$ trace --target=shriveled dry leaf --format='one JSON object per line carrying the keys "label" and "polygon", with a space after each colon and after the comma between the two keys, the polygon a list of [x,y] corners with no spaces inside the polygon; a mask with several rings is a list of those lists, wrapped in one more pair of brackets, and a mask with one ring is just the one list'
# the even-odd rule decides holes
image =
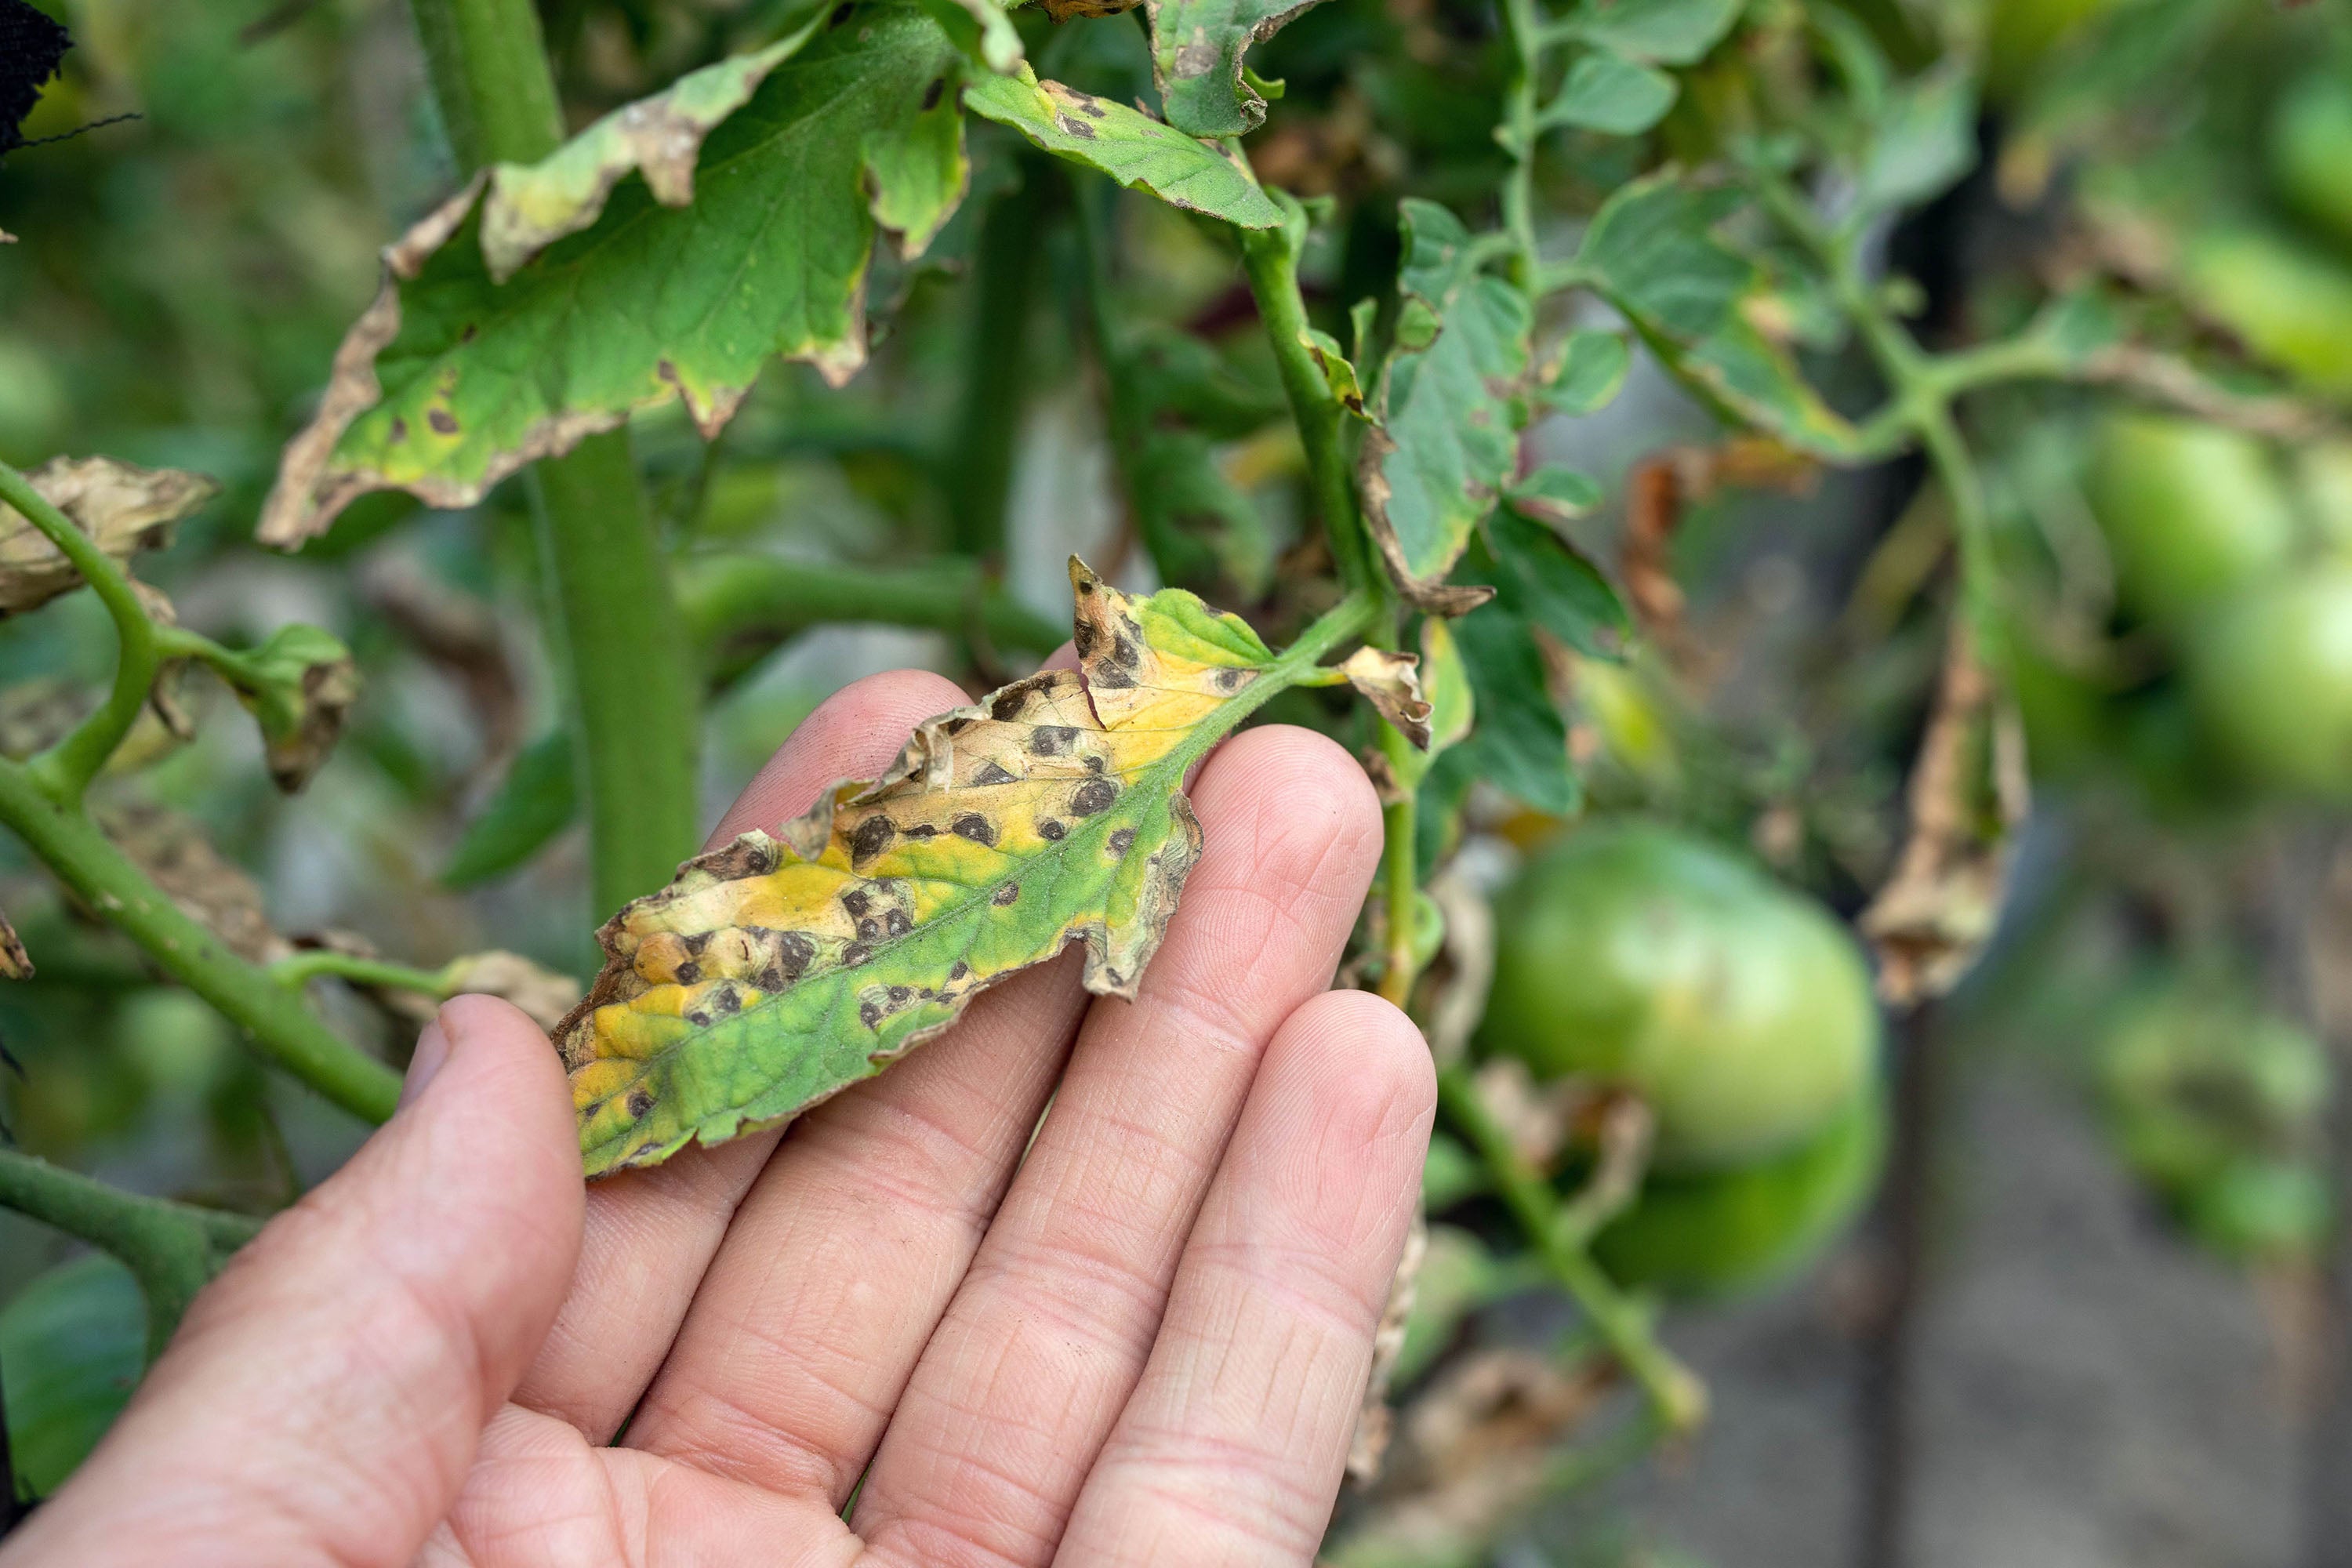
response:
{"label": "shriveled dry leaf", "polygon": [[1360,1487],[1377,1479],[1393,1429],[1393,1415],[1387,1397],[1413,1309],[1419,1269],[1428,1248],[1429,1232],[1425,1215],[1416,1211],[1375,1333],[1371,1368],[1347,1461],[1347,1473]]}
{"label": "shriveled dry leaf", "polygon": [[1244,623],[1175,589],[1138,600],[1109,587],[1073,560],[1080,671],[1045,670],[919,726],[895,766],[877,782],[840,784],[776,838],[756,831],[688,864],[669,889],[629,905],[599,932],[610,960],[588,998],[556,1034],[572,1084],[585,1164],[591,1174],[660,1162],[695,1138],[709,1145],[799,1113],[949,1026],[978,990],[1082,940],[1089,990],[1131,997],[1201,849],[1201,830],[1180,790],[1185,770],[1277,686],[1265,676],[1276,657]]}
{"label": "shriveled dry leaf", "polygon": [[1425,752],[1430,748],[1432,705],[1424,697],[1416,676],[1417,656],[1366,646],[1350,655],[1339,667],[1352,686],[1370,701],[1380,715],[1402,733],[1415,748]]}
{"label": "shriveled dry leaf", "polygon": [[[206,503],[218,491],[217,482],[202,476],[173,469],[150,469],[102,457],[79,459],[58,458],[26,475],[30,485],[119,563],[127,563],[132,554],[169,545],[174,524]],[[18,511],[0,502],[0,616],[29,611],[81,584],[82,579],[63,552]]]}
{"label": "shriveled dry leaf", "polygon": [[260,889],[252,878],[213,848],[196,820],[167,807],[137,802],[101,806],[95,810],[100,825],[115,843],[184,913],[203,925],[239,956],[260,964],[288,956],[294,948],[269,925]]}
{"label": "shriveled dry leaf", "polygon": [[359,695],[362,679],[350,650],[328,632],[295,623],[281,627],[235,670],[220,668],[240,702],[253,714],[264,735],[267,765],[278,788],[289,794],[300,790],[322,765],[340,736],[347,711]]}
{"label": "shriveled dry leaf", "polygon": [[27,980],[34,976],[35,967],[19,936],[4,913],[0,913],[0,978],[14,980]]}
{"label": "shriveled dry leaf", "polygon": [[509,951],[492,950],[457,959],[446,970],[451,994],[493,994],[512,1003],[545,1028],[554,1029],[580,1001],[584,988],[577,977],[550,970]]}
{"label": "shriveled dry leaf", "polygon": [[1858,923],[1874,946],[1879,962],[1878,991],[1890,1005],[1906,1007],[1948,993],[1963,978],[1995,931],[2007,888],[2013,836],[2031,808],[2021,720],[1979,659],[1964,620],[1954,619],[1937,702],[1914,767],[1907,795],[1911,826],[1893,876],[1864,911]]}

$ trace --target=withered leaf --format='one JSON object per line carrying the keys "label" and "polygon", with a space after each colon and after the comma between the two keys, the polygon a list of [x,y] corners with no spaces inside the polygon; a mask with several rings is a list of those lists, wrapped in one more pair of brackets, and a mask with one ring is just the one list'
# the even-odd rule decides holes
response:
{"label": "withered leaf", "polygon": [[1416,675],[1417,656],[1365,645],[1349,657],[1339,667],[1354,688],[1368,700],[1383,719],[1399,730],[1414,747],[1425,752],[1430,747],[1432,703],[1424,698]]}
{"label": "withered leaf", "polygon": [[177,811],[152,804],[133,803],[100,807],[96,813],[100,826],[116,844],[184,912],[213,932],[232,951],[253,963],[265,963],[288,956],[294,949],[268,922],[260,887],[241,868],[223,857],[208,841],[199,822]]}
{"label": "withered leaf", "polygon": [[695,1138],[709,1145],[795,1115],[948,1027],[979,990],[1082,941],[1090,991],[1131,998],[1202,848],[1201,829],[1180,789],[1187,767],[1276,688],[1276,657],[1247,625],[1177,589],[1135,599],[1072,561],[1079,671],[1045,670],[922,724],[882,779],[839,784],[775,837],[756,831],[688,864],[671,887],[626,907],[598,933],[609,960],[585,1002],[554,1032],[572,1084],[584,1163],[591,1175],[661,1162]]}
{"label": "withered leaf", "polygon": [[27,980],[34,976],[35,967],[19,936],[4,913],[0,913],[0,977],[11,980]]}
{"label": "withered leaf", "polygon": [[450,994],[490,994],[508,1000],[547,1029],[555,1027],[581,1000],[583,988],[577,977],[550,970],[519,954],[502,950],[491,950],[457,959],[445,970]]}
{"label": "withered leaf", "polygon": [[1947,994],[1966,975],[1996,930],[2006,892],[2014,833],[2031,809],[2021,719],[1979,658],[1966,624],[1955,620],[1937,700],[1909,784],[1910,830],[1894,874],[1864,910],[1857,922],[1877,952],[1879,994],[1890,1004],[1905,1007]]}
{"label": "withered leaf", "polygon": [[300,790],[322,765],[341,733],[344,717],[360,692],[361,678],[350,650],[330,634],[312,626],[292,624],[281,627],[259,647],[234,661],[215,666],[263,730],[268,767],[277,786],[289,794]]}
{"label": "withered leaf", "polygon": [[[151,469],[105,458],[77,459],[58,458],[26,475],[31,486],[118,563],[127,563],[133,554],[170,544],[173,524],[208,501],[219,489],[215,481],[202,476],[173,469]],[[58,547],[18,511],[0,502],[0,616],[31,610],[81,584],[81,576]]]}

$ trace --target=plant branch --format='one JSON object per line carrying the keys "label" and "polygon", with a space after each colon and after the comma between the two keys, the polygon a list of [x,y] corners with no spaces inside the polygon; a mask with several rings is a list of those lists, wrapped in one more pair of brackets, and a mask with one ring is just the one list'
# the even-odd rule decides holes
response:
{"label": "plant branch", "polygon": [[898,568],[800,562],[749,552],[688,556],[678,563],[677,585],[681,616],[703,668],[723,679],[789,637],[819,624],[873,622],[966,635],[978,631],[995,647],[1045,654],[1069,637],[1068,624],[1034,611],[992,580],[975,561],[951,557]]}
{"label": "plant branch", "polygon": [[0,1148],[0,1205],[100,1247],[121,1261],[136,1278],[148,1304],[148,1353],[151,1360],[162,1350],[189,1302],[227,1257],[259,1230],[261,1222],[249,1216],[201,1208],[126,1192],[15,1150]]}
{"label": "plant branch", "polygon": [[91,781],[112,756],[147,703],[162,660],[154,626],[124,571],[13,467],[0,461],[0,499],[24,515],[63,553],[101,600],[118,633],[118,665],[106,702],[61,740],[26,765],[42,791],[60,805],[76,806]]}
{"label": "plant branch", "polygon": [[1494,1178],[1496,1189],[1554,1279],[1582,1309],[1605,1344],[1643,1390],[1667,1432],[1687,1432],[1705,1419],[1706,1408],[1706,1386],[1655,1340],[1645,1310],[1620,1291],[1585,1251],[1564,1236],[1557,1199],[1549,1184],[1520,1157],[1505,1129],[1488,1110],[1469,1071],[1458,1063],[1439,1068],[1440,1102],[1446,1114],[1481,1156]]}
{"label": "plant branch", "polygon": [[1029,327],[1037,276],[1037,241],[1048,177],[1034,159],[1021,163],[1022,185],[992,204],[980,225],[970,293],[972,314],[967,342],[964,395],[955,430],[950,501],[955,551],[976,560],[1002,564],[1006,547],[1006,510],[1028,380]]}
{"label": "plant branch", "polygon": [[[667,563],[642,491],[625,428],[590,437],[564,457],[544,460],[534,468],[534,495],[561,622],[571,698],[578,709],[591,837],[593,898],[598,910],[611,910],[663,884],[698,844],[697,790],[698,704],[686,642],[672,598]],[[435,90],[456,156],[467,172],[498,162],[534,162],[556,150],[564,128],[532,0],[412,0]]]}
{"label": "plant branch", "polygon": [[1307,345],[1308,323],[1297,274],[1297,247],[1305,216],[1290,202],[1286,224],[1266,230],[1240,230],[1244,268],[1307,456],[1313,494],[1341,581],[1349,593],[1385,594],[1384,580],[1375,572],[1357,499],[1354,472],[1344,433],[1345,413]]}
{"label": "plant branch", "polygon": [[352,1114],[378,1123],[389,1117],[398,1100],[399,1079],[390,1068],[341,1039],[270,975],[229,950],[214,933],[182,910],[75,805],[62,804],[36,782],[30,765],[0,761],[0,817],[81,901],[139,944],[156,964],[243,1028],[259,1053]]}
{"label": "plant branch", "polygon": [[[1417,936],[1420,894],[1418,863],[1417,795],[1406,789],[1383,806],[1383,843],[1381,873],[1384,891],[1386,943],[1378,994],[1401,1008],[1407,1007],[1417,975],[1419,950]],[[1412,746],[1394,726],[1382,719],[1378,731],[1381,752],[1391,765],[1391,776],[1403,776],[1397,768]]]}
{"label": "plant branch", "polygon": [[439,999],[448,995],[454,980],[449,969],[434,971],[324,950],[301,952],[270,964],[266,973],[280,985],[298,992],[312,979],[331,976],[361,984],[420,992]]}

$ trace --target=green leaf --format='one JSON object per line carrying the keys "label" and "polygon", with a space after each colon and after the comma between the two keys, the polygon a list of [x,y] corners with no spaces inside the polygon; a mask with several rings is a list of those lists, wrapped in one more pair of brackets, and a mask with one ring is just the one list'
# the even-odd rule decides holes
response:
{"label": "green leaf", "polygon": [[1566,723],[1549,691],[1548,673],[1530,621],[1499,600],[1458,619],[1454,627],[1474,696],[1478,721],[1469,739],[1444,757],[1437,773],[1484,780],[1538,810],[1562,816],[1576,810],[1581,794],[1569,758]]}
{"label": "green leaf", "polygon": [[1977,105],[1974,86],[1967,71],[1956,64],[1940,67],[1889,92],[1856,178],[1855,213],[1863,215],[1912,206],[1944,191],[1974,166],[1979,153],[1975,132]]}
{"label": "green leaf", "polygon": [[1689,65],[1702,58],[1726,36],[1742,10],[1745,0],[1590,0],[1566,25],[1570,35],[1608,47],[1633,59],[1669,65]]}
{"label": "green leaf", "polygon": [[1538,129],[1567,125],[1618,135],[1636,134],[1655,125],[1671,107],[1679,90],[1672,77],[1603,48],[1581,55],[1571,66],[1557,96],[1537,114]]}
{"label": "green leaf", "polygon": [[1559,370],[1541,394],[1543,402],[1552,410],[1571,416],[1593,413],[1612,402],[1622,387],[1631,363],[1631,353],[1622,334],[1612,331],[1591,329],[1576,331],[1567,342]]}
{"label": "green leaf", "polygon": [[1763,289],[1764,279],[1753,261],[1734,252],[1714,229],[1738,204],[1738,192],[1688,185],[1669,171],[1624,186],[1598,213],[1580,248],[1576,271],[1630,321],[1652,352],[1684,385],[1726,419],[1763,428],[1798,449],[1833,458],[1857,450],[1856,432],[1803,379],[1787,351],[1762,335],[1743,310]]}
{"label": "green leaf", "polygon": [[439,877],[445,886],[462,889],[483,883],[525,863],[573,821],[578,811],[576,763],[571,731],[558,728],[517,754],[498,789],[467,825]]}
{"label": "green leaf", "polygon": [[1408,310],[1381,375],[1378,421],[1363,446],[1360,481],[1367,517],[1391,574],[1409,599],[1424,607],[1457,615],[1480,599],[1444,582],[1517,467],[1517,436],[1528,421],[1530,312],[1524,296],[1507,281],[1481,272],[1478,246],[1455,217],[1441,205],[1409,198],[1401,205],[1406,253],[1399,281],[1408,296]]}
{"label": "green leaf", "polygon": [[255,719],[263,734],[267,764],[278,787],[289,794],[302,789],[326,760],[341,735],[345,716],[361,691],[361,676],[350,650],[330,633],[303,624],[282,626],[257,648],[209,662]]}
{"label": "green leaf", "polygon": [[795,52],[822,24],[821,9],[792,35],[767,47],[689,72],[658,93],[608,113],[547,157],[533,164],[500,163],[489,170],[480,218],[480,243],[490,277],[502,283],[548,246],[596,222],[614,188],[631,173],[640,174],[651,193],[664,206],[686,206],[693,198],[695,171],[704,139],[711,129],[741,108],[774,67]]}
{"label": "green leaf", "polygon": [[1318,365],[1333,398],[1351,413],[1362,417],[1366,414],[1365,395],[1355,365],[1343,353],[1336,338],[1310,325],[1300,332],[1300,341]]}
{"label": "green leaf", "polygon": [[587,999],[555,1033],[572,1084],[584,1163],[591,1175],[662,1161],[695,1138],[709,1145],[795,1115],[947,1028],[979,989],[1083,941],[1087,987],[1131,998],[1201,850],[1201,831],[1180,791],[1186,770],[1287,677],[1248,625],[1175,589],[1138,600],[1107,586],[1073,561],[1078,671],[1047,669],[919,726],[896,765],[878,782],[839,785],[775,838],[755,832],[688,864],[668,889],[630,904],[599,932],[610,960]]}
{"label": "green leaf", "polygon": [[1559,465],[1544,465],[1512,485],[1508,498],[1516,509],[1561,521],[1589,512],[1601,500],[1602,492],[1599,483],[1580,471]]}
{"label": "green leaf", "polygon": [[1143,0],[1150,24],[1154,76],[1170,125],[1192,136],[1224,137],[1240,135],[1256,128],[1265,118],[1265,99],[1244,79],[1244,58],[1249,48],[1273,33],[1317,0]]}
{"label": "green leaf", "polygon": [[1286,405],[1278,385],[1249,378],[1211,343],[1173,325],[1149,323],[1133,332],[1121,357],[1121,374],[1138,378],[1141,404],[1153,414],[1169,416],[1213,437],[1228,440],[1250,435],[1286,414]]}
{"label": "green leaf", "polygon": [[836,9],[807,46],[772,68],[748,101],[707,137],[690,205],[667,207],[642,184],[621,184],[591,226],[551,245],[501,286],[491,279],[478,243],[482,220],[471,190],[431,215],[387,250],[384,289],[345,338],[318,416],[289,447],[259,529],[263,542],[289,548],[316,534],[354,497],[380,489],[404,489],[439,507],[470,506],[503,476],[654,406],[682,399],[706,437],[723,427],[769,359],[805,359],[838,384],[866,358],[863,292],[877,226],[898,233],[905,253],[919,254],[960,202],[967,176],[955,80],[964,68],[957,49],[913,0],[870,0],[853,10]]}
{"label": "green leaf", "polygon": [[1630,632],[1630,617],[1618,595],[1596,565],[1554,531],[1507,508],[1496,513],[1487,528],[1496,567],[1497,600],[1505,611],[1546,632],[1579,653],[1612,659],[1621,657],[1622,639]]}
{"label": "green leaf", "polygon": [[1008,73],[1017,68],[1024,58],[1024,46],[1005,9],[993,0],[920,0],[928,14],[967,57],[991,72]]}
{"label": "green leaf", "polygon": [[44,1496],[55,1491],[96,1446],[130,1398],[145,1367],[146,1309],[138,1285],[125,1266],[103,1254],[87,1254],[33,1278],[0,1311],[0,1384],[5,1384],[8,1447],[20,1495]]}
{"label": "green leaf", "polygon": [[1281,215],[1238,157],[1158,121],[1132,108],[1048,80],[1040,82],[1025,66],[1017,76],[985,77],[965,89],[964,102],[973,112],[1019,131],[1037,146],[1104,173],[1129,188],[1147,191],[1170,204],[1249,228],[1268,228],[1281,223]]}

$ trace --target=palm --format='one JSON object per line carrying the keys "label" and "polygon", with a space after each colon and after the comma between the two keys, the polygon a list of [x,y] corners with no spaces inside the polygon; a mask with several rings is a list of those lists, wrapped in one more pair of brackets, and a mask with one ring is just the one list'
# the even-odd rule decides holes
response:
{"label": "palm", "polygon": [[[457,1502],[427,1544],[425,1561],[478,1565],[739,1561],[796,1564],[1307,1562],[1325,1523],[1416,1170],[1430,1093],[1418,1043],[1391,1011],[1359,994],[1323,994],[1377,854],[1378,822],[1365,785],[1328,743],[1293,731],[1242,736],[1209,764],[1195,794],[1210,847],[1139,1002],[1089,1002],[1067,959],[985,994],[951,1035],[793,1127],[599,1184],[590,1194],[584,1253],[554,1329],[512,1400],[489,1421]],[[772,820],[846,767],[821,716],[771,768],[726,826]],[[859,727],[862,745],[887,749],[892,714]],[[911,718],[945,696],[919,684],[902,692]]]}

